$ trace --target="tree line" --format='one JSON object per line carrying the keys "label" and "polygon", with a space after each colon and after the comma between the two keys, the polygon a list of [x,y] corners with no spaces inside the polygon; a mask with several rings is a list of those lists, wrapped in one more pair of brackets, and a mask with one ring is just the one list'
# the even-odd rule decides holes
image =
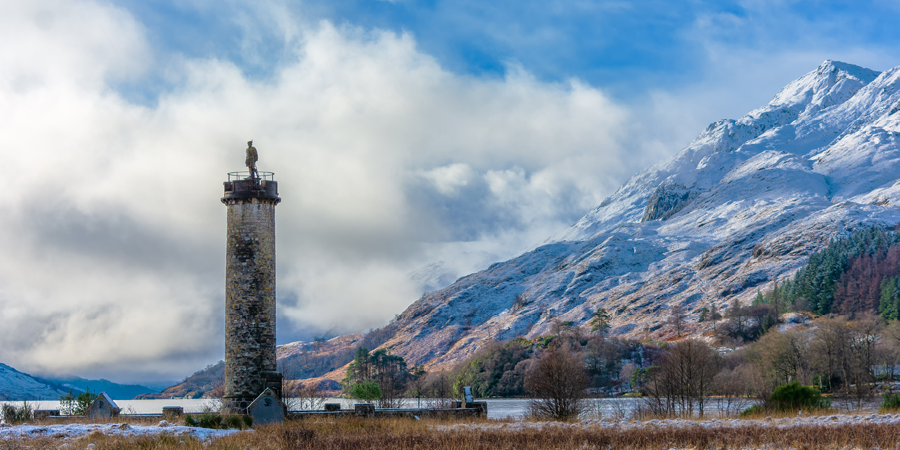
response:
{"label": "tree line", "polygon": [[[462,386],[472,386],[476,397],[529,397],[535,399],[532,408],[536,416],[565,419],[577,416],[583,408],[586,397],[629,392],[644,397],[643,407],[646,412],[661,416],[701,416],[707,413],[711,401],[717,402],[717,409],[734,414],[744,411],[753,403],[761,402],[757,409],[784,408],[805,392],[805,407],[824,406],[828,401],[816,396],[826,393],[861,405],[880,389],[900,375],[900,323],[869,314],[861,314],[853,319],[836,315],[822,316],[805,325],[797,325],[785,331],[772,326],[756,341],[734,350],[713,347],[703,340],[687,339],[675,342],[641,342],[607,337],[596,325],[593,330],[562,322],[555,324],[553,334],[536,338],[487,343],[479,352],[450,371],[427,373],[420,367],[408,367],[401,357],[360,348],[344,382],[344,390],[354,397],[377,401],[381,407],[398,407],[404,400],[417,406],[448,406],[450,399],[462,397]],[[423,398],[434,404],[422,405]]]}
{"label": "tree line", "polygon": [[858,313],[867,313],[879,314],[888,319],[900,319],[900,245],[900,233],[881,227],[873,226],[859,230],[844,238],[834,240],[825,248],[811,255],[807,263],[790,279],[780,284],[776,283],[773,289],[759,296],[759,302],[771,305],[777,312],[806,311],[819,315],[836,314],[853,316]]}
{"label": "tree line", "polygon": [[785,331],[774,328],[763,334],[759,340],[734,351],[723,353],[698,340],[684,340],[670,346],[664,353],[659,365],[638,373],[634,380],[635,388],[651,399],[654,412],[665,415],[702,414],[706,402],[713,398],[726,404],[724,409],[736,412],[747,403],[741,399],[755,399],[763,401],[763,408],[779,408],[773,397],[784,386],[811,386],[816,392],[829,393],[835,397],[847,399],[861,405],[881,388],[890,393],[890,382],[897,377],[900,366],[900,322],[884,320],[870,313],[851,320],[844,316],[823,316],[806,325],[799,325]]}

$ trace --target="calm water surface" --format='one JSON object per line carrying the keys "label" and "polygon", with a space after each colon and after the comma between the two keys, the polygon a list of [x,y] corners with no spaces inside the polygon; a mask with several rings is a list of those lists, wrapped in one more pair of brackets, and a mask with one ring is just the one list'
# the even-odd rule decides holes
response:
{"label": "calm water surface", "polygon": [[[221,402],[211,399],[170,399],[168,400],[114,400],[125,414],[160,414],[164,406],[183,406],[185,413],[199,413],[205,410],[218,410]],[[637,418],[642,399],[630,398],[588,399],[588,406],[582,418]],[[529,399],[487,399],[488,407],[488,417],[492,419],[522,419],[528,415]],[[726,406],[713,398],[707,403],[705,411],[709,417],[722,416]],[[835,399],[833,406],[837,412],[859,411],[857,405]],[[35,401],[29,403],[36,409],[59,409],[59,401]],[[406,408],[426,407],[432,403],[427,399],[408,399],[402,406]],[[327,403],[340,403],[343,409],[352,409],[356,401],[348,399],[328,398]],[[732,406],[731,414],[735,414],[753,404],[752,400],[745,400],[741,404]],[[862,407],[863,411],[877,411],[877,398]],[[15,404],[21,404],[21,402],[4,402]]]}
{"label": "calm water surface", "polygon": [[[164,406],[178,406],[183,407],[186,413],[199,413],[205,410],[217,410],[220,405],[220,401],[209,399],[165,399],[161,400],[114,400],[125,414],[160,414]],[[592,417],[616,417],[632,413],[637,403],[637,399],[619,398],[590,400],[588,415]],[[520,419],[526,416],[528,411],[529,399],[488,399],[488,417],[492,419]],[[59,409],[59,401],[36,401],[31,403],[35,409]],[[350,399],[330,398],[326,402],[333,403],[340,403],[343,409],[352,409],[356,401]],[[412,408],[420,406],[425,407],[431,403],[427,398],[420,401],[414,399],[405,400],[403,407]]]}

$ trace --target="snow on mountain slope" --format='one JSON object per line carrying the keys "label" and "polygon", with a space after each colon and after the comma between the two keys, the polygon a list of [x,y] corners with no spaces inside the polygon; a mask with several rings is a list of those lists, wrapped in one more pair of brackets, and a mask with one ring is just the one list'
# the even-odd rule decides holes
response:
{"label": "snow on mountain slope", "polygon": [[4,364],[0,363],[0,401],[13,400],[58,400],[60,396],[67,393],[52,386],[44,383],[27,374],[18,371]]}
{"label": "snow on mountain slope", "polygon": [[668,309],[678,304],[688,311],[693,334],[704,331],[696,319],[702,307],[724,307],[734,299],[746,302],[769,283],[792,274],[813,253],[833,238],[869,224],[896,225],[900,220],[900,67],[880,73],[845,63],[829,61],[788,85],[769,103],[739,119],[716,121],[676,155],[639,173],[570,228],[535,250],[461,279],[446,288],[428,294],[408,308],[395,322],[396,335],[382,346],[430,369],[446,367],[475,352],[486,340],[536,336],[549,332],[553,319],[583,324],[599,306],[612,314],[613,335],[662,339],[672,336],[664,325]]}
{"label": "snow on mountain slope", "polygon": [[[726,172],[757,152],[774,149],[798,153],[798,149],[824,145],[835,138],[834,133],[847,129],[847,123],[862,115],[862,111],[851,111],[842,115],[828,115],[811,126],[807,126],[810,117],[826,108],[845,103],[878,76],[877,72],[843,63],[827,61],[816,70],[789,84],[768,104],[751,112],[739,120],[721,120],[712,124],[684,149],[673,157],[649,168],[635,176],[614,194],[555,240],[582,240],[623,223],[634,222],[637,215],[646,220],[654,217],[644,217],[647,203],[654,191],[673,186],[700,192],[707,190],[719,182]],[[795,130],[798,126],[803,128],[797,137]],[[819,128],[819,132],[813,133],[813,126]]]}

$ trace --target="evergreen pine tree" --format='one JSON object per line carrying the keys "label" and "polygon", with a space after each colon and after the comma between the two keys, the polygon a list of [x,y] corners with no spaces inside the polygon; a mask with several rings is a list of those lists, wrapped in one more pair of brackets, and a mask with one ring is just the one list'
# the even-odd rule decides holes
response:
{"label": "evergreen pine tree", "polygon": [[896,277],[885,277],[881,283],[881,294],[878,313],[885,319],[890,320],[896,320],[900,314],[898,314],[898,303],[900,303],[900,278]]}

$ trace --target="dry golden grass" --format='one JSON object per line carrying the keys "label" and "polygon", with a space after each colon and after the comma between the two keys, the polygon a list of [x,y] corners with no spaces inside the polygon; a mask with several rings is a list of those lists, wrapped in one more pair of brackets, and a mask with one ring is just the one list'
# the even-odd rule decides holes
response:
{"label": "dry golden grass", "polygon": [[792,448],[797,449],[900,448],[900,424],[846,424],[799,426],[782,429],[756,424],[738,428],[707,428],[697,425],[667,428],[646,427],[637,429],[621,430],[593,426],[575,427],[525,427],[516,431],[486,427],[482,429],[446,429],[446,425],[474,423],[470,421],[417,421],[406,419],[348,419],[294,421],[279,425],[259,427],[254,432],[244,432],[204,442],[194,438],[169,436],[135,437],[106,436],[99,433],[72,439],[33,438],[14,440],[0,439],[0,449],[83,449],[92,443],[94,450],[121,449],[283,449],[288,450],[371,449],[400,450],[409,449],[484,450],[577,449],[667,449],[676,448],[715,449]]}

